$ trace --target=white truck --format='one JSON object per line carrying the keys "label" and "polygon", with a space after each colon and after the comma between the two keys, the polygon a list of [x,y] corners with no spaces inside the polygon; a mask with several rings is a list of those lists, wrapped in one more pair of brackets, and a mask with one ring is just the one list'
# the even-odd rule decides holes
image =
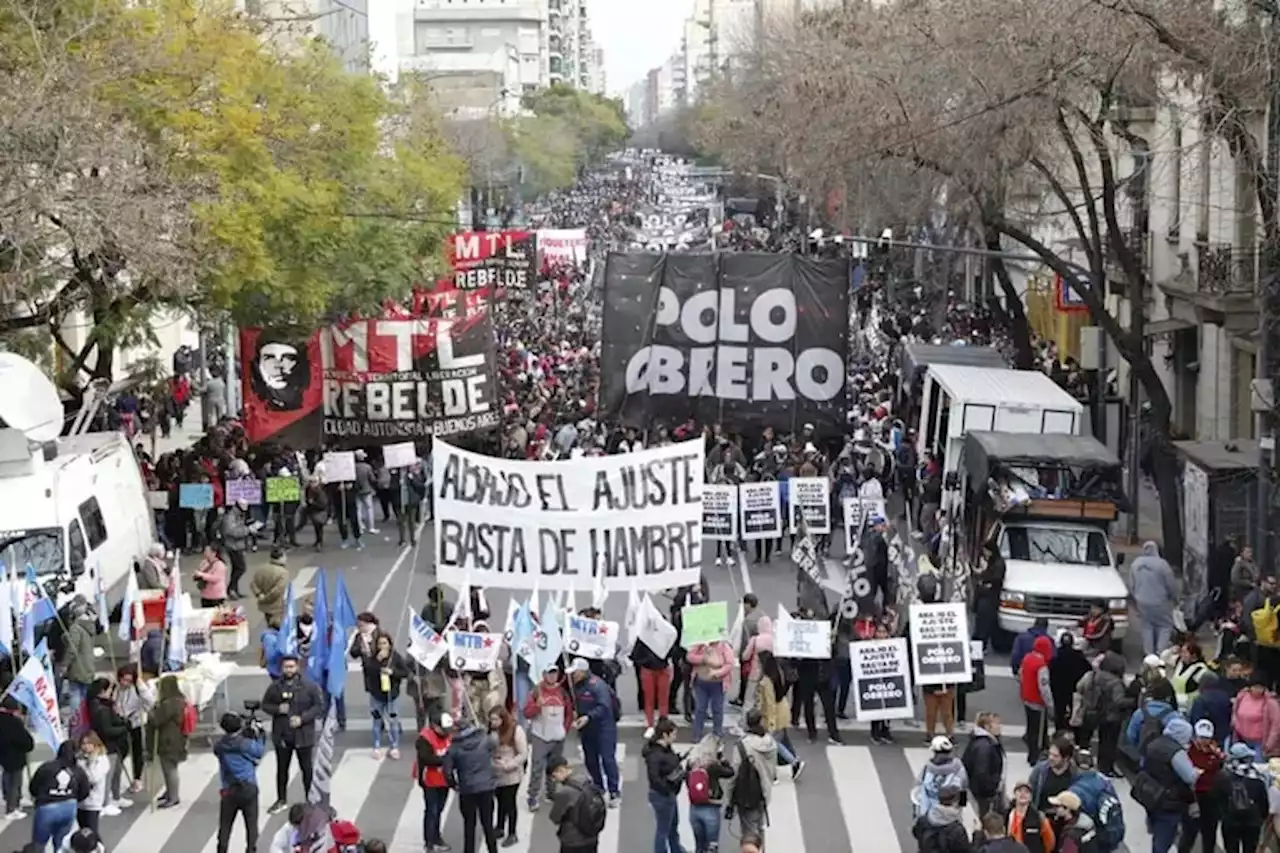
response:
{"label": "white truck", "polygon": [[988,542],[996,542],[1006,570],[998,608],[1001,647],[1039,618],[1047,618],[1051,631],[1061,628],[1075,629],[1094,603],[1112,616],[1117,641],[1128,633],[1127,588],[1118,570],[1121,560],[1109,545],[1108,530],[1125,504],[1122,467],[1115,455],[1094,438],[1067,434],[1031,434],[974,430],[964,436],[959,474],[963,516],[958,519],[957,559],[965,576],[976,567]]}
{"label": "white truck", "polygon": [[922,461],[929,452],[942,462],[944,475],[959,470],[960,449],[966,433],[973,431],[1043,434],[1082,434],[1084,424],[1084,407],[1042,372],[946,364],[932,364],[928,367],[920,402],[920,415],[916,425],[917,454]]}
{"label": "white truck", "polygon": [[[154,519],[139,466],[128,440],[119,432],[61,435],[64,421],[63,408],[53,385],[34,365],[10,353],[0,353],[0,559],[6,568],[0,579],[22,578],[29,564],[47,593],[55,596],[59,605],[78,594],[94,603],[100,582],[104,590],[121,592],[128,573],[139,567],[156,539]],[[92,419],[78,418],[76,426]]]}

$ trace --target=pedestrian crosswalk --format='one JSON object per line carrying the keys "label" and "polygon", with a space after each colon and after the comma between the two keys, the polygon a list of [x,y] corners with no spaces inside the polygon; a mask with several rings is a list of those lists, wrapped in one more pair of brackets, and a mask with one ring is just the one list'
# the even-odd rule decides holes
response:
{"label": "pedestrian crosswalk", "polygon": [[[902,732],[899,746],[874,746],[861,732],[847,732],[845,745],[810,744],[797,737],[798,752],[808,766],[799,781],[792,782],[787,772],[773,789],[766,842],[775,850],[780,842],[796,853],[913,853],[911,787],[931,754],[914,733]],[[343,732],[337,744],[331,803],[342,817],[354,820],[364,836],[382,839],[393,853],[422,853],[423,796],[411,779],[412,749],[407,747],[401,760],[375,759],[365,733]],[[217,763],[211,753],[193,753],[181,768],[181,804],[168,810],[151,809],[144,797],[117,817],[102,817],[102,834],[108,853],[215,853],[219,805]],[[619,808],[611,811],[599,845],[599,853],[626,853],[651,847],[653,828],[639,731],[622,731],[618,757],[624,795]],[[517,828],[518,842],[507,849],[520,853],[556,853],[559,847],[545,807],[535,814],[528,811],[522,789]],[[262,851],[286,820],[284,812],[267,816],[266,809],[276,798],[276,757],[269,750],[259,769]],[[1142,810],[1130,796],[1127,781],[1117,779],[1116,786],[1125,812],[1129,853],[1149,853],[1151,847]],[[20,850],[30,839],[31,817],[0,824],[0,851]],[[462,822],[455,798],[449,797],[443,835],[454,851],[462,851]],[[1019,742],[1010,741],[1006,777],[1008,791],[1030,772]],[[694,850],[687,798],[681,801],[680,833],[684,848]],[[739,827],[724,822],[721,849],[736,850]],[[289,799],[296,803],[304,797],[295,761],[290,778]],[[245,851],[247,840],[239,822],[232,831],[230,853]],[[972,830],[978,817],[970,809],[965,825]],[[683,752],[690,744],[676,745]]]}

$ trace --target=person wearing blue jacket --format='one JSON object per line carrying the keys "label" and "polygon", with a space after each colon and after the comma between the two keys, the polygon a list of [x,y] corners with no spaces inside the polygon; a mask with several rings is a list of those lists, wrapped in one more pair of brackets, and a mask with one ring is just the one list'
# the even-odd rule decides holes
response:
{"label": "person wearing blue jacket", "polygon": [[1041,617],[1035,620],[1032,626],[1025,631],[1017,635],[1012,648],[1010,662],[1012,672],[1014,676],[1018,675],[1023,660],[1033,649],[1033,644],[1038,637],[1043,636],[1053,640],[1049,635],[1047,618]]}
{"label": "person wearing blue jacket", "polygon": [[1201,719],[1209,720],[1214,726],[1215,737],[1220,747],[1224,748],[1231,731],[1232,700],[1223,681],[1214,672],[1206,672],[1200,677],[1198,694],[1189,711],[1189,720],[1193,725]]}
{"label": "person wearing blue jacket", "polygon": [[1162,728],[1173,718],[1183,719],[1177,708],[1174,689],[1171,683],[1161,677],[1148,684],[1143,703],[1130,717],[1126,727],[1124,738],[1125,743],[1133,747],[1140,747],[1141,733],[1144,721],[1150,718],[1156,718],[1160,723]]}
{"label": "person wearing blue jacket", "polygon": [[263,631],[260,639],[261,645],[261,662],[271,679],[275,680],[282,677],[282,664],[284,657],[278,629],[269,627]]}
{"label": "person wearing blue jacket", "polygon": [[228,853],[231,831],[237,815],[242,815],[246,834],[246,850],[257,850],[259,834],[259,791],[256,772],[265,751],[265,731],[251,727],[246,730],[242,718],[235,713],[225,713],[219,723],[225,735],[214,744],[213,751],[218,760],[220,781],[219,820],[217,838],[217,853]]}
{"label": "person wearing blue jacket", "polygon": [[620,800],[620,782],[616,757],[618,733],[615,711],[616,697],[610,687],[601,679],[591,674],[588,661],[582,658],[575,658],[569,669],[577,717],[572,725],[579,732],[588,773],[597,787],[609,791],[609,807],[616,807]]}

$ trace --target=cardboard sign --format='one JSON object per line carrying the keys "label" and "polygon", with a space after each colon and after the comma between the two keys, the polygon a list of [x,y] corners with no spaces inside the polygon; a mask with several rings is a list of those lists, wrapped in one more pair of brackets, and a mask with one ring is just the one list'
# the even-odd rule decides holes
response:
{"label": "cardboard sign", "polygon": [[965,603],[945,603],[927,604],[917,603],[910,606],[909,623],[916,683],[923,685],[969,683],[972,679],[972,664],[970,656],[970,637]]}
{"label": "cardboard sign", "polygon": [[803,517],[809,534],[830,534],[832,525],[829,494],[830,484],[826,477],[794,477],[789,480],[789,491],[790,533],[799,533],[799,521]]}
{"label": "cardboard sign", "polygon": [[503,636],[499,634],[453,631],[448,634],[449,652],[452,667],[459,672],[489,672],[497,666],[503,645]]}
{"label": "cardboard sign", "polygon": [[683,608],[681,612],[682,627],[681,636],[681,645],[686,648],[701,644],[711,643],[728,639],[728,602],[720,601],[697,605],[690,605]]}
{"label": "cardboard sign", "polygon": [[567,617],[565,636],[565,650],[572,655],[590,659],[605,660],[614,658],[619,634],[619,625],[615,622],[589,619],[571,615]]}
{"label": "cardboard sign", "polygon": [[865,721],[908,719],[914,717],[913,694],[908,678],[909,656],[907,639],[895,638],[854,642],[850,644],[850,657],[852,670],[856,720]]}
{"label": "cardboard sign", "polygon": [[702,533],[704,539],[719,541],[737,541],[738,487],[733,485],[719,485],[705,484],[702,490]]}
{"label": "cardboard sign", "polygon": [[779,658],[804,659],[830,659],[832,651],[831,625],[824,620],[801,620],[790,617],[779,604],[779,618],[775,624],[774,655]]}
{"label": "cardboard sign", "polygon": [[214,494],[212,484],[192,484],[184,483],[179,485],[179,506],[184,509],[201,510],[213,509],[214,504]]}
{"label": "cardboard sign", "polygon": [[405,442],[396,444],[388,445],[383,448],[383,455],[385,466],[389,469],[409,468],[419,460],[413,442]]}
{"label": "cardboard sign", "polygon": [[167,491],[148,491],[148,504],[151,509],[156,510],[165,510],[169,509],[170,503],[170,493]]}
{"label": "cardboard sign", "polygon": [[323,479],[324,484],[347,482],[353,482],[355,478],[355,453],[350,451],[331,451],[325,453],[322,459]]}
{"label": "cardboard sign", "polygon": [[229,505],[241,501],[251,506],[262,504],[262,481],[250,478],[228,480],[225,482],[226,500]]}
{"label": "cardboard sign", "polygon": [[739,486],[739,503],[741,518],[742,539],[747,541],[756,540],[777,539],[782,536],[783,526],[779,485],[776,481],[745,483]]}
{"label": "cardboard sign", "polygon": [[299,481],[294,477],[270,477],[265,482],[266,503],[300,502],[301,498],[301,487]]}

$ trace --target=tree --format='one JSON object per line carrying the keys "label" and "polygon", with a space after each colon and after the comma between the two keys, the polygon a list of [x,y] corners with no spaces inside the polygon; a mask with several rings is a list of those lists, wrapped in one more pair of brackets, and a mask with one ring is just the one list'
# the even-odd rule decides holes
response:
{"label": "tree", "polygon": [[66,350],[58,330],[64,316],[81,309],[94,320],[89,343],[71,356],[73,369],[110,379],[115,346],[147,335],[151,313],[157,305],[175,305],[208,318],[224,312],[239,324],[286,323],[305,326],[351,311],[374,309],[387,297],[403,297],[414,282],[430,274],[460,189],[459,168],[436,124],[416,106],[410,89],[385,95],[372,77],[344,73],[337,58],[319,42],[276,46],[263,25],[205,0],[164,0],[142,5],[118,0],[58,4],[56,13],[11,0],[0,11],[0,134],[8,157],[0,168],[0,277],[7,291],[0,332],[46,327]]}
{"label": "tree", "polygon": [[[719,89],[703,135],[729,159],[757,165],[767,160],[792,181],[819,193],[857,168],[874,180],[886,167],[934,176],[948,200],[964,199],[972,225],[988,248],[1027,250],[1074,288],[1130,366],[1149,402],[1153,471],[1162,506],[1164,545],[1171,560],[1180,564],[1182,543],[1176,469],[1170,434],[1171,402],[1141,339],[1141,323],[1124,323],[1105,309],[1108,282],[1126,289],[1134,316],[1140,317],[1148,280],[1140,242],[1131,236],[1146,227],[1141,218],[1151,140],[1144,138],[1137,107],[1164,96],[1156,73],[1176,60],[1136,15],[1118,14],[1099,0],[1065,9],[1049,0],[936,0],[927,3],[859,4],[826,13],[819,21],[803,19],[760,53],[746,79]],[[1021,303],[1003,263],[994,265],[1024,358],[1030,342]],[[1064,237],[1079,247],[1082,264],[1060,247]]]}
{"label": "tree", "polygon": [[515,152],[527,186],[535,194],[566,188],[575,181],[580,170],[600,162],[605,155],[620,148],[627,139],[627,128],[621,102],[559,84],[525,95],[522,106],[530,114],[509,123],[509,139]]}

